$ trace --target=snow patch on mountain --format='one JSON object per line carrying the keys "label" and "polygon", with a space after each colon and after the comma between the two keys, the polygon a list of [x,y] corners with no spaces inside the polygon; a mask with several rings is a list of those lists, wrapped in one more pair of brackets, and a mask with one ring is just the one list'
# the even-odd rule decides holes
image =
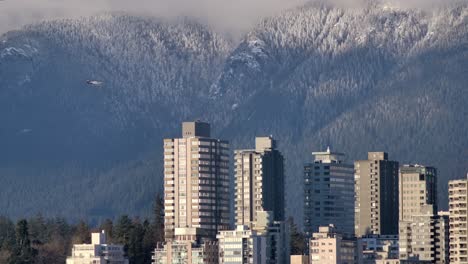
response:
{"label": "snow patch on mountain", "polygon": [[259,39],[256,39],[248,41],[248,46],[250,49],[251,53],[257,56],[265,58],[267,57],[267,55],[265,51],[265,42]]}
{"label": "snow patch on mountain", "polygon": [[33,56],[34,54],[38,53],[38,50],[35,48],[27,44],[24,44],[22,48],[12,47],[8,47],[3,49],[0,53],[0,58],[4,58],[8,56],[19,56],[29,58]]}

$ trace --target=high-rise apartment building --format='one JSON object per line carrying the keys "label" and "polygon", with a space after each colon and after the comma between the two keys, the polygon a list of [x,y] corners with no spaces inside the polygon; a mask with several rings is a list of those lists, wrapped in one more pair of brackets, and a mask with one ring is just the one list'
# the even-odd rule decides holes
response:
{"label": "high-rise apartment building", "polygon": [[399,180],[399,233],[400,259],[406,261],[415,261],[431,263],[448,263],[448,222],[447,215],[443,213],[437,214],[437,170],[432,167],[417,165],[405,165],[400,167]]}
{"label": "high-rise apartment building", "polygon": [[355,233],[358,237],[371,234],[382,235],[398,235],[398,208],[399,204],[398,193],[398,176],[399,162],[388,160],[388,154],[384,152],[368,152],[368,160],[362,160],[354,162],[355,170],[355,227]]}
{"label": "high-rise apartment building", "polygon": [[219,230],[229,229],[229,163],[228,142],[210,137],[210,124],[197,121],[195,122],[184,122],[182,126],[182,138],[164,139],[164,167],[165,235],[166,241],[174,241],[176,229],[185,228],[189,229],[191,234],[196,236],[196,240],[203,239],[214,240]]}
{"label": "high-rise apartment building", "polygon": [[268,211],[272,213],[274,221],[284,221],[285,209],[284,199],[285,195],[284,190],[284,160],[282,155],[276,148],[276,141],[271,137],[256,137],[256,145],[254,150],[235,150],[235,211],[236,225],[245,225],[251,228],[253,223],[257,220],[257,212],[262,211]]}
{"label": "high-rise apartment building", "polygon": [[468,264],[468,220],[467,222],[468,214],[468,174],[467,179],[459,180],[454,180],[449,182],[449,202],[450,244],[450,263],[455,264]]}
{"label": "high-rise apartment building", "polygon": [[310,237],[314,232],[318,232],[320,226],[327,226],[331,224],[335,227],[338,232],[350,235],[354,233],[354,166],[344,162],[344,154],[333,152],[328,148],[326,152],[316,152],[312,153],[315,157],[314,162],[305,165],[304,170],[304,226],[306,234]]}
{"label": "high-rise apartment building", "polygon": [[405,165],[400,167],[399,178],[399,220],[411,220],[413,215],[420,215],[421,212],[427,212],[427,207],[431,207],[433,213],[437,213],[437,172],[436,168],[419,165]]}

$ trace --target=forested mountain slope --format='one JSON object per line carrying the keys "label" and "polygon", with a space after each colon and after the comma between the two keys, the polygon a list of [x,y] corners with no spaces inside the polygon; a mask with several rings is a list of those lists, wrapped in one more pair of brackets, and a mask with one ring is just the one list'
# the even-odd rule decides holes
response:
{"label": "forested mountain slope", "polygon": [[[47,215],[64,215],[71,218],[91,217],[95,219],[125,213],[144,215],[148,213],[154,193],[162,189],[162,138],[178,136],[180,121],[200,118],[211,122],[216,136],[231,140],[233,149],[252,147],[254,136],[271,134],[278,139],[286,158],[288,213],[301,218],[301,202],[302,164],[311,160],[310,152],[325,149],[327,145],[348,155],[349,161],[366,157],[366,151],[388,151],[392,159],[433,165],[440,169],[441,207],[446,201],[446,183],[448,179],[462,177],[468,170],[468,108],[468,7],[463,5],[431,10],[405,10],[379,4],[372,4],[363,9],[340,9],[321,4],[311,4],[263,20],[239,41],[233,41],[192,20],[167,21],[116,14],[109,14],[78,20],[66,20],[43,23],[4,35],[0,40],[0,150],[0,213],[19,216],[40,211]],[[86,80],[104,81],[102,86],[88,86]]]}

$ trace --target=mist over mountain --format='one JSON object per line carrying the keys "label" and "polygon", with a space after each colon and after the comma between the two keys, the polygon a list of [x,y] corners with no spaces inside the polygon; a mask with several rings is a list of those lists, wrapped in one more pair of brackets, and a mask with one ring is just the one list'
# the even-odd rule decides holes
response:
{"label": "mist over mountain", "polygon": [[[230,140],[232,149],[252,147],[256,135],[272,135],[279,140],[281,150],[286,157],[287,193],[287,212],[302,222],[302,164],[311,161],[311,152],[323,150],[329,145],[333,150],[346,153],[349,161],[365,158],[367,151],[388,151],[391,159],[435,166],[439,169],[440,205],[445,208],[447,180],[464,176],[468,170],[468,26],[468,6],[464,4],[434,9],[402,9],[382,4],[369,4],[363,8],[345,9],[314,3],[263,19],[237,42],[205,25],[189,19],[177,21],[109,13],[88,18],[60,20],[36,24],[2,35],[0,42],[0,213],[15,217],[41,212],[45,215],[61,215],[72,219],[89,218],[97,220],[125,213],[143,216],[149,214],[154,194],[162,190],[162,138],[180,136],[180,122],[200,118],[211,123],[214,136]],[[103,81],[101,86],[87,85],[86,80]]]}

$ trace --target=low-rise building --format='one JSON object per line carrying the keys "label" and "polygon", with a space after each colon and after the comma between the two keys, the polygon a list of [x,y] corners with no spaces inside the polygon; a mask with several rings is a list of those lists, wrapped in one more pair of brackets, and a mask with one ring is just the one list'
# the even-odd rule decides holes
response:
{"label": "low-rise building", "polygon": [[218,264],[218,243],[215,241],[201,239],[199,232],[203,231],[196,228],[176,228],[174,233],[175,235],[175,240],[157,245],[153,258],[153,264],[173,264],[177,263],[192,264]]}
{"label": "low-rise building", "polygon": [[107,244],[105,231],[100,232],[102,233],[92,233],[91,236],[92,239],[91,244],[77,244],[73,245],[72,252],[71,256],[67,258],[66,263],[71,264],[129,264],[128,260],[125,256],[124,248],[123,245],[119,245]]}
{"label": "low-rise building", "polygon": [[356,241],[352,238],[347,238],[338,233],[333,225],[325,226],[319,227],[319,232],[313,234],[309,243],[310,251],[310,264],[353,264],[357,262],[356,249]]}
{"label": "low-rise building", "polygon": [[266,249],[267,251],[266,242],[266,236],[257,234],[257,232],[251,230],[246,226],[240,225],[234,230],[220,231],[217,237],[219,244],[219,263],[242,264],[254,264],[267,263],[266,256],[267,258]]}
{"label": "low-rise building", "polygon": [[188,241],[171,241],[164,244],[158,245],[153,256],[153,264],[171,264],[175,263],[194,264],[218,264],[218,244],[213,241],[209,241],[202,243],[195,243]]}
{"label": "low-rise building", "polygon": [[357,245],[358,263],[361,264],[392,263],[398,263],[399,257],[398,235],[369,235],[357,239]]}
{"label": "low-rise building", "polygon": [[220,231],[217,237],[219,241],[219,263],[240,264],[290,264],[290,236],[288,226],[284,221],[274,221],[274,216],[272,212],[268,211],[257,211],[257,221],[252,223],[252,229],[246,226],[237,226],[236,230],[224,231]]}
{"label": "low-rise building", "polygon": [[449,259],[448,250],[449,246],[448,227],[448,219],[446,215],[434,215],[431,208],[429,207],[427,212],[422,212],[417,215],[413,215],[411,220],[400,221],[400,235],[399,239],[400,255],[400,259],[406,261],[403,263],[431,263],[442,264],[449,263]]}

